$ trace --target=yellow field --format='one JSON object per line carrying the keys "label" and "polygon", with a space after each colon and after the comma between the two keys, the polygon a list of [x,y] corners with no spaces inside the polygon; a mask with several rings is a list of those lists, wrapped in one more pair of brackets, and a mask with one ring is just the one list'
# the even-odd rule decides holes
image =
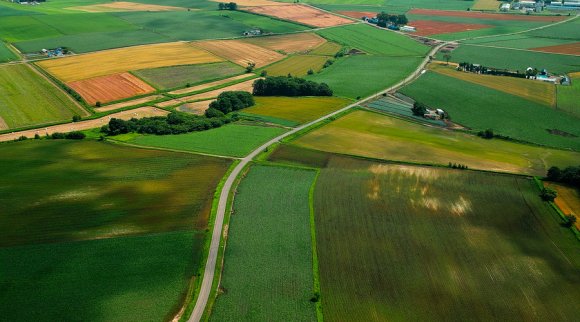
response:
{"label": "yellow field", "polygon": [[171,43],[148,45],[109,50],[93,53],[47,60],[40,62],[37,64],[52,74],[65,83],[101,76],[125,72],[133,70],[191,64],[199,64],[223,61],[223,59],[212,54],[206,51],[195,47],[190,44],[181,42]]}
{"label": "yellow field", "polygon": [[477,0],[475,4],[472,7],[473,10],[498,10],[499,6],[502,3],[496,0]]}
{"label": "yellow field", "polygon": [[327,42],[311,51],[310,54],[317,55],[333,56],[341,50],[342,46],[336,43],[332,42]]}
{"label": "yellow field", "polygon": [[277,36],[261,37],[249,38],[243,41],[256,45],[277,51],[281,51],[285,53],[291,53],[306,52],[318,47],[326,42],[325,39],[313,33],[300,33],[294,34]]}
{"label": "yellow field", "polygon": [[198,47],[225,58],[226,59],[244,67],[250,62],[255,63],[258,68],[275,62],[284,58],[285,56],[269,49],[258,46],[239,40],[214,40],[212,41],[204,41],[194,42],[193,44]]}
{"label": "yellow field", "polygon": [[305,55],[299,55],[297,56],[293,56],[285,60],[267,67],[266,69],[268,76],[285,76],[289,74],[293,76],[303,76],[307,75],[308,70],[312,69],[315,73],[321,70],[324,64],[329,58],[325,56]]}
{"label": "yellow field", "polygon": [[457,71],[454,69],[443,65],[431,64],[429,68],[438,73],[490,88],[527,99],[534,102],[554,107],[556,103],[556,89],[555,85],[544,82],[519,78],[477,74]]}
{"label": "yellow field", "polygon": [[[556,204],[565,215],[573,214],[580,217],[580,191],[572,187],[567,186],[553,183],[546,183],[545,185],[556,190],[558,194],[558,196],[554,201]],[[580,221],[576,221],[576,227],[580,230]]]}
{"label": "yellow field", "polygon": [[125,2],[121,1],[119,2],[115,2],[82,6],[70,7],[65,9],[72,10],[81,11],[93,13],[108,12],[115,12],[138,11],[184,11],[188,8],[166,6],[150,4],[144,4],[132,2]]}
{"label": "yellow field", "polygon": [[334,97],[255,97],[256,106],[244,109],[244,113],[273,117],[301,123],[305,123],[316,119],[322,116],[345,106],[352,102],[350,100]]}

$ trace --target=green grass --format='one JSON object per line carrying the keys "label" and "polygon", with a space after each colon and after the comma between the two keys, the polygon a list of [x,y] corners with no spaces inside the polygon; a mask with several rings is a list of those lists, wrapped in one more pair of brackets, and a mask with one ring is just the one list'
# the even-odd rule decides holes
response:
{"label": "green grass", "polygon": [[572,78],[571,86],[557,86],[557,109],[565,112],[580,118],[580,106],[579,102],[580,98],[580,77]]}
{"label": "green grass", "polygon": [[[452,121],[476,130],[493,129],[495,133],[534,143],[561,148],[568,148],[580,150],[580,127],[578,127],[578,120],[558,111],[503,92],[432,72],[428,72],[412,84],[404,88],[401,92],[414,99],[433,107],[442,108],[450,114]],[[551,134],[547,131],[554,129],[564,131],[578,137],[567,137]]]}
{"label": "green grass", "polygon": [[26,65],[21,64],[19,65],[6,65],[0,67],[0,116],[10,128],[14,128],[57,121],[70,120],[74,114],[82,115],[85,113],[72,102],[70,98],[49,82]]}
{"label": "green grass", "polygon": [[[531,66],[540,69],[546,69],[552,73],[563,73],[576,71],[580,71],[580,60],[574,56],[515,50],[504,48],[496,48],[465,45],[463,45],[451,52],[451,62],[469,62],[495,68],[502,69],[518,70],[522,72],[527,68]],[[442,54],[438,53],[437,58],[443,60]]]}
{"label": "green grass", "polygon": [[393,32],[382,30],[363,24],[356,24],[326,29],[316,32],[325,38],[346,46],[358,49],[373,55],[402,57],[405,56],[423,56],[428,52],[429,48],[405,36]]}
{"label": "green grass", "polygon": [[221,62],[212,64],[190,65],[176,66],[142,70],[133,72],[134,74],[160,89],[167,89],[179,87],[188,84],[193,84],[206,82],[234,75],[244,73],[244,68],[229,62]]}
{"label": "green grass", "polygon": [[210,321],[316,321],[315,304],[309,301],[313,294],[313,274],[310,226],[309,191],[316,175],[316,171],[266,166],[254,166],[240,184],[233,208],[234,212],[230,221],[223,274],[221,284],[224,292],[218,296]]}
{"label": "green grass", "polygon": [[394,321],[539,320],[573,321],[580,309],[580,297],[578,269],[580,262],[577,239],[565,228],[560,226],[561,221],[551,207],[539,198],[539,191],[531,179],[454,170],[389,165],[347,160],[333,167],[321,170],[314,195],[322,302],[325,321]]}
{"label": "green grass", "polygon": [[576,18],[575,20],[546,28],[525,33],[537,37],[551,38],[560,39],[565,39],[574,41],[578,41],[580,38],[580,19]]}
{"label": "green grass", "polygon": [[7,165],[0,168],[0,202],[3,206],[0,216],[0,261],[7,264],[0,266],[0,298],[4,306],[2,319],[24,321],[52,320],[57,321],[76,320],[89,321],[166,320],[179,310],[191,280],[198,271],[215,188],[231,162],[227,160],[189,154],[134,148],[94,141],[43,140],[0,144],[0,163]]}
{"label": "green grass", "polygon": [[230,124],[218,128],[200,132],[194,132],[186,134],[162,136],[149,135],[139,136],[135,137],[127,142],[134,144],[171,149],[197,152],[228,156],[243,157],[268,140],[285,132],[287,130],[276,127],[267,127],[250,125]]}
{"label": "green grass", "polygon": [[0,63],[5,62],[16,60],[18,59],[17,55],[12,51],[8,48],[6,44],[0,41]]}
{"label": "green grass", "polygon": [[263,69],[267,71],[268,76],[285,76],[289,74],[293,76],[302,77],[306,75],[310,69],[314,72],[319,72],[322,68],[324,64],[329,58],[325,56],[309,55],[298,55],[296,56],[292,56],[282,61],[269,66]]}
{"label": "green grass", "polygon": [[349,56],[336,60],[334,64],[327,68],[323,69],[320,73],[305,77],[314,81],[327,83],[337,96],[342,96],[350,98],[363,97],[376,93],[398,82],[414,71],[416,67],[420,64],[422,58],[418,57],[389,57],[366,55],[357,55],[353,56]]}
{"label": "green grass", "polygon": [[351,101],[345,99],[333,97],[255,97],[256,105],[244,110],[244,114],[251,114],[288,120],[299,124],[309,122],[334,111],[351,103]]}
{"label": "green grass", "polygon": [[580,153],[545,148],[515,143],[496,139],[486,140],[476,136],[413,123],[367,111],[355,111],[333,122],[312,131],[292,142],[292,144],[312,149],[389,160],[441,165],[447,166],[449,162],[467,165],[469,168],[527,174],[544,175],[551,165],[566,166],[575,165],[580,158]]}

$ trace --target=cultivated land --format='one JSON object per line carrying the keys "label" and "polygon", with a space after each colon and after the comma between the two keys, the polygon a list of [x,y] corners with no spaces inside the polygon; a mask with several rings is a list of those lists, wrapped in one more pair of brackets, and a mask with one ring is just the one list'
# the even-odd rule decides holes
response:
{"label": "cultivated land", "polygon": [[217,97],[221,93],[225,91],[243,91],[252,92],[253,87],[254,79],[249,80],[245,81],[228,86],[218,89],[205,92],[199,94],[195,94],[155,104],[159,107],[164,107],[173,106],[178,104],[183,103],[199,100],[205,100]]}
{"label": "cultivated land", "polygon": [[571,76],[571,86],[557,86],[557,109],[563,111],[572,115],[580,119],[580,104],[578,104],[580,89],[580,73],[576,73],[577,76]]}
{"label": "cultivated land", "polygon": [[184,86],[188,84],[193,84],[211,81],[238,74],[243,73],[244,69],[237,65],[227,62],[220,62],[211,64],[191,65],[175,66],[141,70],[133,72],[137,76],[160,89],[169,89]]}
{"label": "cultivated land", "polygon": [[406,95],[435,108],[442,108],[450,114],[452,121],[476,130],[494,129],[495,133],[530,142],[555,147],[580,150],[580,128],[576,119],[566,114],[522,98],[454,78],[431,72],[427,72],[416,81],[403,89],[401,92]]}
{"label": "cultivated land", "polygon": [[141,69],[190,64],[199,64],[223,61],[224,60],[204,50],[199,49],[187,43],[179,42],[175,43],[171,43],[141,46],[118,49],[62,58],[42,61],[37,64],[64,82],[71,82],[101,76]]}
{"label": "cultivated land", "polygon": [[422,9],[414,9],[410,11],[409,10],[409,14],[418,15],[438,16],[453,17],[458,17],[478,19],[503,20],[528,21],[551,22],[551,23],[561,21],[569,18],[565,16],[549,16],[527,15],[517,15],[497,13],[487,13],[463,11],[428,10]]}
{"label": "cultivated land", "polygon": [[151,12],[160,11],[183,11],[188,9],[186,8],[168,6],[164,6],[151,4],[145,4],[130,2],[125,2],[121,1],[112,3],[98,4],[84,6],[70,7],[66,9],[95,13],[98,12],[113,12],[136,11],[147,11]]}
{"label": "cultivated land", "polygon": [[475,4],[472,7],[473,10],[483,10],[496,11],[499,9],[500,5],[499,1],[493,0],[476,0]]}
{"label": "cultivated land", "polygon": [[269,117],[291,121],[299,124],[314,120],[322,116],[330,113],[351,103],[351,101],[345,99],[333,97],[301,97],[297,98],[289,97],[255,97],[256,106],[251,107],[243,110],[243,114],[251,114],[266,117],[265,120]]}
{"label": "cultivated land", "polygon": [[423,36],[440,34],[449,33],[461,32],[475,30],[494,27],[492,25],[472,23],[458,23],[437,21],[425,20],[414,20],[409,23],[409,25],[417,28],[417,31],[412,33],[415,35],[423,35]]}
{"label": "cultivated land", "polygon": [[15,53],[10,50],[5,43],[4,43],[0,41],[0,63],[5,62],[12,61],[18,59],[18,58]]}
{"label": "cultivated land", "polygon": [[221,80],[194,86],[172,91],[168,93],[174,95],[179,95],[206,90],[210,88],[220,86],[229,83],[234,82],[234,83],[244,79],[249,79],[247,78],[255,77],[255,74],[250,73],[250,74],[246,73],[241,75],[235,76]]}
{"label": "cultivated land", "polygon": [[174,135],[168,136],[142,135],[128,136],[127,142],[138,145],[164,148],[168,149],[198,152],[219,155],[238,157],[243,157],[263,143],[272,138],[284,133],[286,130],[282,128],[235,124],[229,124],[222,127],[201,132],[194,132],[186,134]]}
{"label": "cultivated land", "polygon": [[20,65],[10,65],[0,66],[0,120],[0,130],[7,128],[15,128],[66,120],[70,120],[73,115],[86,115],[86,112],[79,107],[58,88],[49,82],[30,67],[22,64]]}
{"label": "cultivated land", "polygon": [[348,154],[381,159],[442,165],[447,166],[449,162],[467,165],[469,168],[495,171],[544,175],[549,167],[553,165],[565,166],[574,165],[580,157],[580,153],[538,147],[499,140],[486,140],[473,135],[430,127],[413,123],[367,111],[356,111],[295,140],[292,144],[308,148],[331,152]]}
{"label": "cultivated land", "polygon": [[353,23],[352,20],[337,16],[312,7],[296,4],[290,5],[271,6],[257,7],[252,7],[244,9],[250,12],[274,17],[285,20],[293,21],[298,23],[315,27],[328,27]]}
{"label": "cultivated land", "polygon": [[102,76],[68,83],[67,85],[79,93],[86,102],[91,105],[95,105],[97,102],[101,103],[105,103],[154,92],[155,88],[129,73],[122,73],[105,76]]}
{"label": "cultivated land", "polygon": [[4,206],[0,218],[0,258],[3,263],[0,276],[0,283],[12,286],[0,288],[4,319],[25,321],[54,320],[115,321],[131,319],[148,320],[163,320],[176,313],[200,264],[204,238],[215,187],[231,161],[195,155],[131,148],[96,142],[52,141],[29,141],[0,145],[0,159],[10,167],[0,167],[3,186],[0,200]]}
{"label": "cultivated land", "polygon": [[[316,321],[315,304],[309,301],[313,294],[312,248],[310,230],[309,190],[316,176],[316,171],[266,166],[253,166],[239,187],[233,208],[235,209],[230,221],[223,274],[220,285],[224,291],[218,297],[212,312],[211,321]],[[259,269],[262,273],[256,274]]]}
{"label": "cultivated land", "polygon": [[533,50],[544,52],[555,53],[565,54],[578,55],[580,56],[580,42],[574,42],[576,43],[558,45],[533,48]]}
{"label": "cultivated land", "polygon": [[217,40],[213,41],[194,42],[194,45],[233,62],[244,67],[245,67],[250,63],[255,63],[257,67],[262,67],[284,58],[285,56],[269,49],[255,45],[239,40]]}
{"label": "cultivated land", "polygon": [[455,78],[472,83],[490,88],[527,99],[533,102],[537,102],[552,107],[556,107],[556,85],[545,82],[518,78],[487,75],[456,71],[454,68],[436,64],[431,64],[429,68],[437,73]]}
{"label": "cultivated land", "polygon": [[539,198],[539,191],[534,182],[526,178],[452,170],[388,165],[347,160],[333,168],[323,169],[317,181],[314,197],[322,302],[325,321],[359,320],[370,321],[399,320],[429,320],[433,321],[506,319],[574,321],[579,308],[580,292],[576,286],[580,281],[577,273],[580,262],[577,239],[559,224],[560,219],[550,206]]}
{"label": "cultivated land", "polygon": [[[580,191],[576,188],[569,186],[549,182],[544,184],[545,185],[556,190],[558,194],[557,198],[554,201],[560,210],[566,215],[572,214],[578,217],[580,213]],[[580,223],[576,221],[576,227],[580,229]]]}
{"label": "cultivated land", "polygon": [[96,107],[93,109],[97,112],[105,112],[123,108],[125,107],[129,107],[151,102],[166,97],[162,95],[150,95],[152,96],[148,96],[132,100],[126,101],[101,107]]}
{"label": "cultivated land", "polygon": [[308,53],[314,55],[333,56],[341,50],[342,46],[334,42],[326,42]]}
{"label": "cultivated land", "polygon": [[325,62],[330,58],[326,56],[312,55],[298,55],[296,56],[292,56],[282,61],[269,66],[265,68],[268,76],[285,76],[289,74],[293,76],[302,77],[306,75],[310,69],[315,73],[320,71]]}
{"label": "cultivated land", "polygon": [[314,33],[299,33],[288,35],[274,36],[251,38],[245,40],[245,42],[251,43],[255,45],[267,48],[275,51],[279,51],[290,54],[293,53],[298,53],[307,52],[324,44],[326,40]]}

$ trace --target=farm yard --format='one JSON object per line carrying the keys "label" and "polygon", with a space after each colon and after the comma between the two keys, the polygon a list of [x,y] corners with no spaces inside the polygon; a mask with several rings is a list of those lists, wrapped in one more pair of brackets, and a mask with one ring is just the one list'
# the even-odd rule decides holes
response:
{"label": "farm yard", "polygon": [[230,164],[228,160],[178,153],[131,148],[99,142],[39,141],[0,145],[0,162],[11,166],[0,167],[3,189],[0,199],[4,207],[0,217],[0,258],[3,263],[0,283],[12,286],[0,288],[0,298],[4,302],[2,317],[11,320],[65,320],[74,319],[101,321],[134,319],[145,320],[162,320],[176,313],[200,265],[201,255],[215,187]]}
{"label": "farm yard", "polygon": [[281,19],[295,22],[314,27],[328,27],[354,23],[352,20],[333,15],[313,7],[297,4],[290,4],[288,5],[253,7],[245,8],[245,10],[253,13],[275,17]]}
{"label": "farm yard", "polygon": [[313,295],[312,248],[310,230],[310,211],[309,191],[316,177],[316,171],[289,168],[255,165],[250,168],[249,172],[238,188],[239,192],[233,205],[234,211],[230,219],[223,277],[220,284],[223,291],[219,294],[212,311],[211,321],[262,321],[266,320],[287,321],[316,321],[315,304],[309,300]]}
{"label": "farm yard", "polygon": [[70,120],[74,114],[84,116],[88,113],[77,105],[58,88],[30,67],[26,65],[5,65],[0,67],[0,130],[13,129],[33,125],[37,125],[61,121]]}
{"label": "farm yard", "polygon": [[580,157],[580,153],[534,146],[499,140],[487,140],[461,132],[453,132],[409,122],[368,111],[355,111],[335,121],[308,133],[292,142],[292,145],[329,152],[346,154],[387,160],[447,166],[449,162],[467,165],[471,169],[476,169],[537,175],[545,175],[548,166],[557,165],[563,167],[574,165]]}
{"label": "farm yard", "polygon": [[106,103],[114,101],[150,93],[156,90],[146,83],[129,73],[121,73],[106,76],[102,76],[68,83],[68,86],[77,92],[88,104],[93,105],[97,103]]}

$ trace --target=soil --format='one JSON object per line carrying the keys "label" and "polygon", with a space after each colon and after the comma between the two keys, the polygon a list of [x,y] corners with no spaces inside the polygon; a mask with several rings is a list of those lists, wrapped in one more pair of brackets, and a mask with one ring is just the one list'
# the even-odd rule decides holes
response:
{"label": "soil", "polygon": [[68,83],[67,85],[79,93],[88,104],[93,105],[97,102],[106,103],[132,97],[153,92],[155,91],[155,89],[143,81],[129,73],[121,73],[112,75],[104,76]]}
{"label": "soil", "polygon": [[559,45],[534,48],[530,49],[532,50],[552,53],[565,54],[576,55],[580,55],[580,42],[575,42],[575,43]]}
{"label": "soil", "polygon": [[481,19],[502,20],[532,21],[536,21],[553,22],[561,21],[569,18],[565,16],[545,16],[523,15],[506,14],[492,13],[485,13],[470,11],[451,11],[443,10],[421,9],[413,9],[408,12],[408,14],[418,15],[435,16],[464,17],[467,18]]}
{"label": "soil", "polygon": [[288,5],[257,7],[248,8],[247,10],[254,13],[275,17],[286,20],[294,21],[303,24],[315,27],[328,27],[354,23],[351,20],[320,10],[308,6],[297,4],[288,4]]}
{"label": "soil", "polygon": [[494,27],[493,26],[484,24],[453,23],[447,22],[436,21],[426,20],[417,20],[409,23],[410,26],[416,27],[417,31],[412,34],[423,36],[426,36],[436,34],[451,33],[458,32],[475,30]]}

